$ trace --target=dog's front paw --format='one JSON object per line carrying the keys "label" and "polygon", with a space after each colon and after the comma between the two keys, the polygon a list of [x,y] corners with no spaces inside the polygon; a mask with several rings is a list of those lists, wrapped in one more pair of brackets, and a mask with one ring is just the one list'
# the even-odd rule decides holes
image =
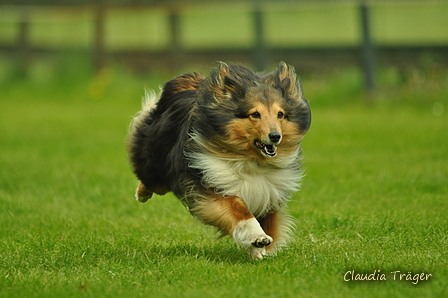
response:
{"label": "dog's front paw", "polygon": [[266,247],[270,245],[273,241],[273,240],[270,236],[266,235],[261,235],[251,242],[250,254],[253,259],[263,259],[264,256],[267,255]]}
{"label": "dog's front paw", "polygon": [[252,259],[256,259],[260,260],[263,259],[264,256],[267,255],[266,249],[263,247],[264,248],[251,247],[250,251],[250,255]]}
{"label": "dog's front paw", "polygon": [[274,240],[264,232],[259,223],[254,217],[249,219],[240,221],[235,228],[233,232],[233,237],[237,244],[249,250],[252,258],[257,259],[262,259],[265,254],[266,256],[266,247],[270,245]]}
{"label": "dog's front paw", "polygon": [[267,246],[271,244],[273,240],[270,236],[266,235],[261,235],[256,238],[256,239],[251,242],[251,245],[257,248],[262,248]]}

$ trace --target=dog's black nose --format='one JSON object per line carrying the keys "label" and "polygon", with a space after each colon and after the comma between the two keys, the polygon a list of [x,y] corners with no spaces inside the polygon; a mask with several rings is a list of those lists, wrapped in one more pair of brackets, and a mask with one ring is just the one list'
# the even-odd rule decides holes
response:
{"label": "dog's black nose", "polygon": [[277,143],[279,142],[281,138],[281,134],[278,132],[272,132],[268,135],[269,137],[269,138],[273,143]]}

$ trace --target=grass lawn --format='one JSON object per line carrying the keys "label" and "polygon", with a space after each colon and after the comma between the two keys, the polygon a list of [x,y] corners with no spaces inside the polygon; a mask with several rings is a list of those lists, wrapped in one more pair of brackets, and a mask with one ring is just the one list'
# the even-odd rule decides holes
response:
{"label": "grass lawn", "polygon": [[[448,221],[448,121],[446,89],[431,93],[431,100],[422,97],[420,102],[385,103],[369,106],[361,104],[361,93],[344,94],[353,88],[344,84],[344,78],[329,83],[309,80],[302,83],[313,106],[313,124],[303,143],[306,171],[302,190],[294,196],[289,208],[297,225],[291,245],[277,256],[258,261],[251,260],[230,239],[214,240],[214,234],[197,223],[172,195],[154,198],[146,204],[137,203],[133,197],[136,181],[131,172],[125,151],[124,140],[131,117],[139,108],[144,85],[153,88],[163,81],[158,79],[144,81],[117,74],[94,80],[55,84],[14,81],[0,91],[0,297],[378,297],[448,297]],[[353,270],[357,273],[384,273],[386,281],[345,281]],[[428,281],[420,281],[415,285],[391,273],[396,271],[413,276],[418,273],[431,274]],[[425,86],[408,94],[427,94]],[[399,91],[400,97],[408,91]]]}

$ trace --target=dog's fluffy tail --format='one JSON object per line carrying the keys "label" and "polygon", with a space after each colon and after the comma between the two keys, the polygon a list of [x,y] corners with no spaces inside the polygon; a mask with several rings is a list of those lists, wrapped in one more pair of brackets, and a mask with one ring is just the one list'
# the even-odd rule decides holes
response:
{"label": "dog's fluffy tail", "polygon": [[160,95],[158,94],[153,90],[145,90],[145,93],[142,99],[142,109],[135,115],[130,124],[129,128],[129,132],[131,133],[135,131],[135,129],[141,126],[144,120],[155,106],[156,106],[160,98]]}

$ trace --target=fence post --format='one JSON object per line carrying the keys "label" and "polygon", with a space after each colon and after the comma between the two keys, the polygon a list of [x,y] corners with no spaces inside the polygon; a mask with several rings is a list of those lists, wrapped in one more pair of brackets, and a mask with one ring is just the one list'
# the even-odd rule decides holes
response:
{"label": "fence post", "polygon": [[25,77],[28,75],[28,71],[30,60],[30,50],[29,39],[30,31],[29,14],[28,7],[23,7],[21,13],[21,19],[19,25],[17,45],[18,51],[17,50],[18,56],[18,75],[21,77]]}
{"label": "fence post", "polygon": [[104,39],[105,33],[104,25],[105,13],[105,7],[102,2],[103,1],[99,0],[94,8],[94,71],[97,72],[101,70],[101,69],[105,67],[105,37]]}
{"label": "fence post", "polygon": [[255,34],[255,44],[254,53],[255,67],[257,71],[262,71],[266,70],[268,58],[267,48],[265,42],[264,38],[263,15],[261,7],[261,0],[254,0],[254,8],[253,15]]}
{"label": "fence post", "polygon": [[171,69],[176,71],[181,65],[182,59],[182,49],[180,37],[180,18],[177,9],[172,8],[170,11],[169,16],[170,41]]}
{"label": "fence post", "polygon": [[368,92],[371,93],[375,90],[375,53],[373,44],[371,38],[369,14],[369,8],[366,0],[361,0],[360,7],[361,22],[362,38],[362,62],[365,80],[365,85]]}

